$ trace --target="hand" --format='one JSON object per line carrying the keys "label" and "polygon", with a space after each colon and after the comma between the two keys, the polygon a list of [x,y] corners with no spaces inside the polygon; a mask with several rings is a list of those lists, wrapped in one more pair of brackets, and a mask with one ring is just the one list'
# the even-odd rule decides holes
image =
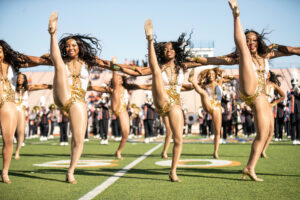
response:
{"label": "hand", "polygon": [[192,83],[193,81],[194,83],[194,69],[192,69],[189,75],[188,81]]}
{"label": "hand", "polygon": [[56,32],[57,28],[58,13],[57,11],[53,11],[50,16],[49,18],[49,22],[48,31],[50,34],[51,35],[52,35]]}
{"label": "hand", "polygon": [[145,22],[144,27],[147,40],[150,41],[153,39],[153,27],[151,19],[147,19]]}
{"label": "hand", "polygon": [[240,14],[237,2],[237,0],[228,0],[229,5],[233,13],[234,17],[238,17]]}

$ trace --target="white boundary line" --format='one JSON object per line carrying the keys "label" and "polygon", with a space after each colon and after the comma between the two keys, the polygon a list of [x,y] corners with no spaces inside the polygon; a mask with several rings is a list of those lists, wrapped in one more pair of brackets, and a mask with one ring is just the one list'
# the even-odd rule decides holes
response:
{"label": "white boundary line", "polygon": [[78,199],[81,200],[90,200],[94,198],[110,186],[115,182],[127,172],[132,168],[143,160],[148,156],[151,154],[161,146],[162,146],[163,143],[161,143],[156,146],[137,159],[132,162],[119,171],[115,173],[112,177],[109,178],[104,182],[89,192],[85,195]]}

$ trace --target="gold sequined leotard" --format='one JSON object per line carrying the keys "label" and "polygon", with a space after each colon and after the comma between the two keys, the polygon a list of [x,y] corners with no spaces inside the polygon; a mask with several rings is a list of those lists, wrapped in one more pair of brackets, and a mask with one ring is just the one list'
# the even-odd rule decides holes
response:
{"label": "gold sequined leotard", "polygon": [[253,103],[256,98],[260,95],[262,94],[266,94],[266,81],[267,75],[269,72],[269,63],[267,59],[264,59],[265,63],[265,70],[262,70],[262,68],[260,65],[258,70],[256,66],[253,62],[253,66],[256,71],[256,74],[258,81],[257,87],[254,95],[250,96],[247,96],[243,94],[239,91],[240,98],[245,102],[248,106],[253,107],[254,103]]}
{"label": "gold sequined leotard", "polygon": [[118,117],[120,113],[121,113],[127,110],[128,99],[129,97],[128,98],[128,93],[126,89],[124,88],[122,89],[121,90],[120,98],[121,104],[121,105],[118,111],[113,113]]}
{"label": "gold sequined leotard", "polygon": [[171,67],[171,77],[169,81],[169,78],[164,70],[162,73],[163,80],[165,85],[165,89],[168,96],[168,101],[164,106],[162,109],[156,109],[157,113],[161,116],[165,116],[169,111],[173,105],[181,105],[180,94],[180,92],[184,78],[184,75],[182,70],[180,69],[179,73],[176,80],[175,80],[174,76],[175,72],[174,73]]}
{"label": "gold sequined leotard", "polygon": [[3,76],[2,66],[0,66],[1,74],[0,83],[2,87],[2,95],[0,99],[0,108],[5,104],[3,103],[10,102],[14,103],[15,101],[15,91],[16,79],[16,73],[12,70],[10,66],[8,68],[7,76],[5,79]]}
{"label": "gold sequined leotard", "polygon": [[68,73],[68,78],[70,86],[71,92],[71,97],[63,107],[60,107],[60,109],[65,110],[63,111],[69,112],[71,105],[77,102],[80,102],[85,103],[85,96],[89,80],[89,73],[87,67],[84,65],[81,66],[81,70],[79,75],[75,75],[76,71],[74,68],[73,73],[74,74],[71,74],[67,65],[66,65]]}

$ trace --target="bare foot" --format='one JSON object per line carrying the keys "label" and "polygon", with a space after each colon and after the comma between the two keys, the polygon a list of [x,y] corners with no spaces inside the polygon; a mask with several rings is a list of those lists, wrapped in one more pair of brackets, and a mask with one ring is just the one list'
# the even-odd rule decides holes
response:
{"label": "bare foot", "polygon": [[146,36],[148,40],[152,40],[153,36],[153,27],[151,19],[147,19],[145,22],[144,27]]}
{"label": "bare foot", "polygon": [[14,160],[19,160],[20,158],[20,157],[19,153],[16,153],[14,158],[16,159]]}
{"label": "bare foot", "polygon": [[0,175],[2,176],[2,181],[7,184],[11,184],[11,182],[8,176],[8,174],[4,174]]}
{"label": "bare foot", "polygon": [[48,31],[51,35],[55,33],[57,29],[58,11],[57,13],[57,11],[53,11],[50,16],[49,19],[49,24]]}
{"label": "bare foot", "polygon": [[217,153],[214,153],[213,157],[216,159],[219,159],[219,157]]}
{"label": "bare foot", "polygon": [[123,159],[120,152],[118,150],[115,154],[116,158],[120,160],[124,160]]}
{"label": "bare foot", "polygon": [[268,157],[265,152],[262,152],[261,155],[262,158],[268,158]]}
{"label": "bare foot", "polygon": [[168,159],[168,155],[165,153],[161,153],[161,158],[166,159]]}

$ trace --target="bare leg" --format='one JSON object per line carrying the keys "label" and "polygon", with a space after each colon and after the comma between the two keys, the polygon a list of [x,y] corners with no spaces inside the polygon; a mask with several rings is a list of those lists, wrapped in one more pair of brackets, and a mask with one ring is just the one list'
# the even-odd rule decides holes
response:
{"label": "bare leg", "polygon": [[270,121],[269,134],[265,145],[264,146],[263,150],[261,154],[261,157],[266,158],[268,158],[267,154],[266,156],[266,151],[273,137],[274,133],[274,119],[272,109],[271,107],[270,112],[271,110],[270,115]]}
{"label": "bare leg", "polygon": [[266,117],[265,113],[270,112],[270,107],[265,96],[261,95],[262,96],[257,97],[255,101],[254,115],[254,119],[256,130],[256,136],[252,144],[250,156],[247,165],[244,169],[243,171],[244,175],[249,175],[252,180],[259,181],[263,181],[263,180],[256,177],[255,171],[255,167],[260,156],[262,152],[264,146],[267,140],[269,131],[270,123],[270,121],[268,117]]}
{"label": "bare leg", "polygon": [[217,108],[218,109],[214,109],[211,104],[210,98],[208,94],[204,89],[200,87],[194,79],[194,70],[192,70],[189,76],[189,82],[191,82],[196,91],[200,94],[203,108],[208,112],[212,114],[212,119],[214,135],[214,158],[219,158],[218,153],[220,136],[221,130],[222,116],[221,109]]}
{"label": "bare leg", "polygon": [[[165,90],[160,67],[159,67],[156,56],[152,39],[152,23],[150,19],[145,22],[145,30],[148,41],[149,61],[150,68],[152,72],[152,93],[155,107],[158,109],[162,109],[168,102],[168,96]],[[176,182],[180,182],[177,176],[176,171],[179,159],[181,154],[182,148],[182,143],[183,121],[182,109],[179,105],[174,105],[167,114],[172,132],[174,135],[174,140],[173,153],[171,171],[169,175],[171,181]]]}
{"label": "bare leg", "polygon": [[113,77],[112,79],[113,85],[112,102],[111,100],[112,106],[112,108],[113,112],[117,113],[120,109],[121,106],[121,102],[120,98],[121,98],[120,94],[121,90],[120,92],[122,86],[118,83],[118,81],[119,77],[120,77],[116,71],[113,71]]}
{"label": "bare leg", "polygon": [[119,145],[118,149],[116,153],[116,157],[119,159],[122,159],[121,152],[124,146],[125,145],[128,138],[130,126],[129,120],[129,116],[127,111],[124,111],[119,114],[120,123],[122,132],[122,138]]}
{"label": "bare leg", "polygon": [[8,103],[4,103],[4,104],[0,110],[0,121],[2,133],[3,146],[2,149],[3,160],[2,177],[3,182],[7,183],[11,183],[8,176],[8,172],[13,152],[13,139],[17,124],[17,122],[16,118],[17,114],[16,106],[14,103],[6,102]]}
{"label": "bare leg", "polygon": [[18,118],[17,127],[17,146],[15,154],[15,158],[16,160],[20,159],[20,152],[22,145],[24,141],[25,133],[25,113],[23,109],[17,111]]}
{"label": "bare leg", "polygon": [[57,13],[54,12],[50,15],[49,20],[49,32],[51,37],[50,52],[51,59],[54,65],[55,69],[55,73],[53,81],[53,95],[55,104],[61,107],[65,105],[70,98],[71,97],[70,88],[68,81],[67,73],[64,61],[62,59],[56,35],[57,25]]}
{"label": "bare leg", "polygon": [[230,5],[233,11],[234,17],[234,40],[237,48],[240,54],[239,61],[239,89],[243,95],[251,96],[255,93],[257,86],[258,82],[256,77],[255,70],[253,67],[251,55],[246,42],[246,37],[243,30],[240,20],[239,13],[237,16],[236,10],[238,10],[237,1],[235,0],[229,0]]}
{"label": "bare leg", "polygon": [[71,159],[70,166],[68,170],[68,181],[71,183],[76,183],[74,176],[74,171],[77,163],[82,153],[83,147],[83,142],[87,124],[87,114],[86,105],[83,103],[74,103],[70,108],[69,114],[70,116],[70,125],[72,134],[71,155]]}
{"label": "bare leg", "polygon": [[162,154],[161,152],[161,157],[165,159],[169,159],[168,158],[167,152],[171,141],[172,135],[172,131],[170,127],[170,124],[168,116],[164,116],[163,119],[166,129],[166,133],[164,147]]}
{"label": "bare leg", "polygon": [[214,129],[214,158],[219,159],[218,153],[220,137],[222,121],[222,113],[220,108],[218,108],[214,110],[212,114],[212,121]]}

